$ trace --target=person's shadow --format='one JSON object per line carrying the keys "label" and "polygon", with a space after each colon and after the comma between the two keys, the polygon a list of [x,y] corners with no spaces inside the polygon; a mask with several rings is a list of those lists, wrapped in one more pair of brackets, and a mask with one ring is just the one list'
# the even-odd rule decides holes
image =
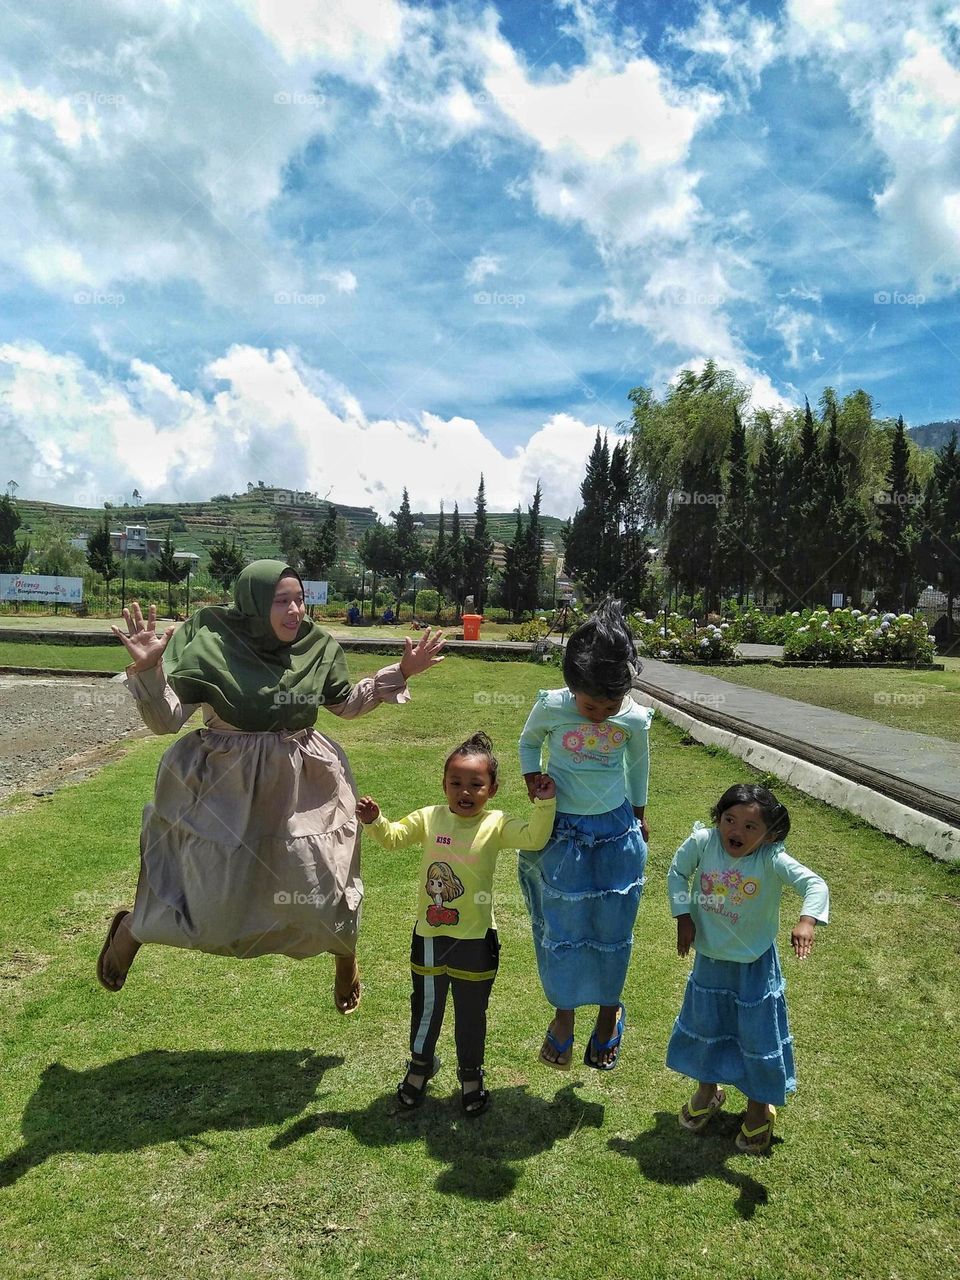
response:
{"label": "person's shadow", "polygon": [[430,1159],[447,1166],[438,1174],[435,1185],[439,1192],[477,1200],[494,1201],[505,1198],[513,1189],[519,1176],[513,1164],[550,1149],[557,1141],[569,1138],[581,1127],[601,1128],[605,1112],[601,1103],[581,1101],[575,1094],[576,1084],[562,1087],[551,1101],[528,1095],[526,1085],[494,1090],[490,1109],[478,1117],[468,1117],[460,1110],[459,1093],[447,1099],[437,1092],[431,1093],[422,1107],[413,1111],[402,1110],[394,1095],[378,1098],[363,1110],[315,1114],[303,1118],[269,1144],[277,1150],[324,1129],[346,1130],[363,1145],[374,1148],[423,1141]]}
{"label": "person's shadow", "polygon": [[226,1130],[280,1124],[298,1114],[313,1100],[324,1072],[345,1062],[342,1057],[318,1056],[310,1049],[251,1052],[184,1052],[150,1051],[78,1072],[55,1062],[46,1068],[22,1115],[23,1146],[0,1161],[0,1187],[8,1186],[52,1155],[67,1152],[108,1153],[123,1152],[165,1141],[177,1141],[188,1151],[204,1143],[197,1135],[210,1130]]}
{"label": "person's shadow", "polygon": [[[727,1168],[727,1161],[732,1157],[757,1164],[757,1157],[737,1152],[734,1143],[743,1115],[721,1112],[712,1119],[706,1131],[699,1135],[686,1132],[679,1126],[676,1113],[657,1112],[654,1118],[654,1127],[630,1140],[612,1138],[608,1144],[609,1149],[636,1160],[641,1173],[648,1179],[665,1185],[690,1186],[705,1177],[718,1177],[740,1192],[733,1206],[742,1218],[752,1218],[757,1207],[767,1204],[768,1194],[763,1184],[740,1170]],[[774,1144],[781,1140],[774,1137]]]}

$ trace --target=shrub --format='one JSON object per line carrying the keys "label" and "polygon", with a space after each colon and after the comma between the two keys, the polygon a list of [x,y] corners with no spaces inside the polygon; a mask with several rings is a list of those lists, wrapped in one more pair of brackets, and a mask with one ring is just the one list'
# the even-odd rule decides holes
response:
{"label": "shrub", "polygon": [[928,665],[935,657],[935,644],[924,619],[910,614],[866,614],[856,609],[838,609],[831,612],[822,609],[812,611],[787,639],[784,646],[785,659],[790,660],[840,662],[907,662],[917,665]]}
{"label": "shrub", "polygon": [[654,620],[640,613],[629,614],[629,621],[637,641],[637,646],[641,655],[666,660],[703,663],[736,661],[729,624],[725,623],[697,627],[692,620],[673,612],[665,616],[662,611]]}

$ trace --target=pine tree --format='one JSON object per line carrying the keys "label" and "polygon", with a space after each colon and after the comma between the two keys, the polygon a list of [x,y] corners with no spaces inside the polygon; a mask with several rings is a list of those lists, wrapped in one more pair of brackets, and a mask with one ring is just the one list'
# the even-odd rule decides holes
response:
{"label": "pine tree", "polygon": [[220,585],[225,593],[230,590],[236,578],[245,566],[245,558],[242,549],[234,537],[229,544],[225,536],[210,548],[208,569],[211,577]]}
{"label": "pine tree", "polygon": [[493,540],[488,533],[487,524],[484,479],[481,473],[476,501],[474,529],[471,537],[465,541],[464,565],[466,584],[465,595],[473,594],[475,612],[481,613],[486,602],[487,588],[487,581],[493,547]]}
{"label": "pine tree", "polygon": [[950,440],[938,453],[930,486],[929,503],[924,512],[925,519],[923,534],[924,564],[930,576],[947,597],[946,608],[949,636],[953,637],[953,604],[960,591],[960,456],[957,445],[957,434],[954,430]]}
{"label": "pine tree", "polygon": [[468,592],[466,573],[466,562],[467,546],[462,533],[458,505],[455,501],[451,525],[451,533],[448,553],[450,569],[450,580],[449,585],[450,593],[456,607],[456,615],[458,620],[462,614],[465,598]]}
{"label": "pine tree", "polygon": [[437,540],[425,556],[424,573],[431,585],[436,589],[438,597],[436,619],[440,620],[444,597],[451,587],[452,569],[450,547],[445,528],[445,517],[443,504],[441,500],[440,508]]}
{"label": "pine tree", "polygon": [[752,539],[752,511],[749,487],[749,472],[745,430],[738,411],[734,408],[732,429],[728,443],[726,477],[723,489],[723,501],[717,525],[717,541],[716,552],[718,589],[722,598],[727,588],[732,588],[736,593],[738,603],[742,605],[747,595],[749,550]]}
{"label": "pine tree", "polygon": [[859,604],[866,539],[869,534],[869,524],[859,493],[861,479],[859,462],[855,454],[844,448],[840,440],[837,407],[831,406],[829,413],[829,425],[822,455],[823,499],[823,516],[821,528],[821,576],[819,585],[822,598],[828,599],[835,585],[843,596]]}
{"label": "pine tree", "polygon": [[175,548],[173,544],[171,530],[167,528],[163,546],[157,560],[157,578],[167,584],[168,615],[173,616],[172,587],[180,582],[186,577],[187,565],[175,558]]}
{"label": "pine tree", "polygon": [[606,439],[598,429],[593,449],[588,459],[585,475],[580,487],[581,505],[572,519],[565,546],[566,553],[565,566],[568,573],[582,583],[588,595],[593,599],[602,594],[608,576],[604,562],[606,511],[609,501],[610,473],[610,456]]}
{"label": "pine tree", "polygon": [[304,574],[309,580],[320,581],[326,580],[336,564],[340,548],[338,522],[336,507],[329,503],[324,519],[315,529],[313,536],[304,549],[302,555],[302,565]]}
{"label": "pine tree", "polygon": [[118,564],[113,554],[110,536],[109,517],[105,513],[101,526],[89,537],[87,545],[87,560],[92,570],[103,577],[106,585],[106,593],[108,602],[110,581],[118,575]]}
{"label": "pine tree", "polygon": [[876,598],[886,608],[901,610],[912,607],[917,599],[919,584],[916,562],[917,517],[920,504],[918,488],[909,468],[909,450],[902,415],[898,419],[891,444],[890,459],[884,488],[876,495],[878,527],[873,556],[876,579]]}
{"label": "pine tree", "polygon": [[540,514],[542,495],[540,482],[538,480],[532,504],[528,509],[528,522],[524,535],[523,575],[521,584],[520,611],[536,611],[539,605],[543,571],[544,537]]}
{"label": "pine tree", "polygon": [[371,597],[371,619],[375,617],[376,607],[377,585],[380,578],[392,575],[395,571],[397,556],[394,541],[394,530],[378,522],[368,527],[357,544],[357,552],[361,565],[372,572]]}
{"label": "pine tree", "polygon": [[821,603],[826,589],[824,582],[824,522],[826,515],[819,436],[807,398],[798,449],[785,457],[785,480],[789,499],[786,511],[786,543],[788,550],[784,563],[784,577],[797,603]]}
{"label": "pine tree", "polygon": [[0,499],[0,573],[21,573],[30,550],[30,542],[17,542],[16,533],[23,521],[9,494],[4,494]]}
{"label": "pine tree", "polygon": [[509,610],[514,621],[520,620],[524,606],[525,581],[527,574],[528,539],[519,505],[516,510],[516,522],[514,535],[511,545],[505,548],[504,557],[504,567],[500,584],[500,591],[504,606]]}
{"label": "pine tree", "polygon": [[782,585],[780,576],[786,551],[785,536],[787,497],[784,491],[783,448],[768,415],[763,424],[761,449],[750,480],[751,540],[752,573],[760,588],[762,603],[767,605],[769,590]]}

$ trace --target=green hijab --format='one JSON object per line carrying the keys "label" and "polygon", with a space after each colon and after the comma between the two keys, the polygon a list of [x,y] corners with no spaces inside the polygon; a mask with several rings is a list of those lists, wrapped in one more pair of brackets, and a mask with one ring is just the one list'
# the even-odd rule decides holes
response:
{"label": "green hijab", "polygon": [[168,682],[183,703],[208,703],[229,725],[250,732],[302,729],[314,725],[320,705],[344,702],[352,688],[342,649],[328,633],[306,616],[293,641],[285,642],[276,637],[269,619],[277,583],[285,576],[300,578],[296,570],[278,560],[258,560],[247,566],[236,579],[233,607],[211,606],[198,609],[173,635],[162,657]]}

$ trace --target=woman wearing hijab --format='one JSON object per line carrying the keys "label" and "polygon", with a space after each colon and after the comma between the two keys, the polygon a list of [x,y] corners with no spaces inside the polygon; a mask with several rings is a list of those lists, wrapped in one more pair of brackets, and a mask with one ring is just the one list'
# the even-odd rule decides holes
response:
{"label": "woman wearing hijab", "polygon": [[355,954],[362,894],[355,784],[342,748],[313,727],[320,707],[347,720],[385,703],[409,702],[406,680],[441,661],[442,633],[425,633],[415,648],[408,638],[402,660],[352,685],[341,646],[305,613],[302,580],[293,568],[273,559],[250,563],[237,578],[233,607],[203,607],[180,627],[157,634],[155,606],[144,621],[138,602],[122,612],[129,632],[111,627],[131,656],[125,680],[147,726],[157,733],[175,733],[200,706],[205,727],[176,740],[160,761],[153,802],[145,807],[141,835],[141,868],[133,911],[119,911],[111,922],[97,965],[98,980],[111,992],[119,991],[140,944],[160,943],[240,958],[278,952],[299,959],[330,951],[337,958],[333,1000],[341,1013],[353,1013],[360,1002],[360,983]]}

